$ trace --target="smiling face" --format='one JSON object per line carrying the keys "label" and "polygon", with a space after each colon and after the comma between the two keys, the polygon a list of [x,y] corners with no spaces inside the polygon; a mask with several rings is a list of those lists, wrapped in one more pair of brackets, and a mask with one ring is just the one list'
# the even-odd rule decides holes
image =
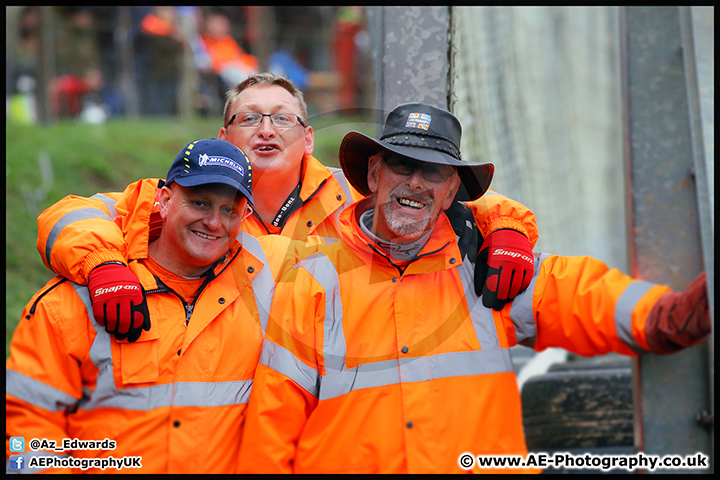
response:
{"label": "smiling face", "polygon": [[[314,143],[313,127],[299,125],[288,128],[280,128],[273,126],[269,117],[263,117],[261,124],[255,127],[241,127],[233,122],[221,129],[218,137],[232,143],[247,154],[257,177],[268,171],[280,175],[295,175],[299,172],[303,157],[312,154]],[[228,109],[230,115],[240,112],[255,112],[264,114],[287,113],[298,115],[306,121],[298,101],[289,91],[279,85],[252,85],[239,93],[233,103]]]}
{"label": "smiling face", "polygon": [[[373,223],[373,232],[381,239],[400,244],[407,244],[415,241],[433,228],[441,211],[450,207],[460,184],[460,180],[454,168],[447,166],[436,166],[449,171],[445,172],[446,181],[434,182],[426,180],[421,168],[417,168],[410,175],[397,173],[390,169],[387,162],[382,159],[382,155],[375,155],[370,158],[368,166],[368,186],[376,198],[376,208]],[[392,155],[387,152],[383,155]]]}
{"label": "smiling face", "polygon": [[251,211],[247,204],[247,199],[234,188],[224,184],[210,184],[194,187],[184,187],[174,183],[160,189],[157,194],[163,226],[159,239],[150,244],[150,254],[159,263],[169,270],[180,275],[189,277],[198,276],[229,251],[241,229],[242,221]]}

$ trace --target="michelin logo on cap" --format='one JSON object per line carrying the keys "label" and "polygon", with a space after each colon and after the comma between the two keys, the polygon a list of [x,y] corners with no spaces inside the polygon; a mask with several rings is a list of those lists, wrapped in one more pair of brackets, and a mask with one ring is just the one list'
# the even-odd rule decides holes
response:
{"label": "michelin logo on cap", "polygon": [[241,175],[245,175],[243,166],[230,159],[226,157],[218,156],[210,156],[207,154],[199,154],[199,167],[208,166],[222,166],[233,169]]}

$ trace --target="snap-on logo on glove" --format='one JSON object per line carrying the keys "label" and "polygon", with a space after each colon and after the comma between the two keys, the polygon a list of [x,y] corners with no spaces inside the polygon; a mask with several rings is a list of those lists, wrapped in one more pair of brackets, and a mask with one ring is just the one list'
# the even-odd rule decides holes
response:
{"label": "snap-on logo on glove", "polygon": [[135,290],[139,290],[139,286],[130,284],[128,285],[122,285],[106,288],[101,288],[95,291],[95,297],[108,293],[114,293],[120,290],[125,289]]}
{"label": "snap-on logo on glove", "polygon": [[532,258],[520,253],[516,252],[507,251],[500,248],[497,248],[493,253],[493,255],[502,255],[514,257],[519,257],[523,260],[529,262],[533,262]]}

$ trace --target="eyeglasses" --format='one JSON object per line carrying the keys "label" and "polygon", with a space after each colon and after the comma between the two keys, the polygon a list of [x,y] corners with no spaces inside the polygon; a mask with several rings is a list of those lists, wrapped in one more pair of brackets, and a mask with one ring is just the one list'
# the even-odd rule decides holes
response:
{"label": "eyeglasses", "polygon": [[298,115],[286,113],[264,114],[253,112],[241,112],[233,115],[226,126],[226,129],[232,122],[241,127],[255,127],[260,125],[265,117],[270,117],[272,125],[278,128],[289,128],[297,126],[299,124],[304,127],[308,127],[305,123]]}
{"label": "eyeglasses", "polygon": [[404,176],[410,176],[419,168],[424,179],[429,182],[436,183],[446,182],[450,178],[456,173],[456,169],[451,166],[438,165],[394,156],[389,158],[381,157],[392,172]]}

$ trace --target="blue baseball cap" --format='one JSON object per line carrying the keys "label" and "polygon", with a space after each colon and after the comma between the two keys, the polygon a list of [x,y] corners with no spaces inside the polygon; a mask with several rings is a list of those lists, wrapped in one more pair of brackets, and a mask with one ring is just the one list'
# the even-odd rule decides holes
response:
{"label": "blue baseball cap", "polygon": [[189,143],[178,153],[169,170],[164,185],[168,185],[174,182],[184,187],[191,187],[214,183],[226,184],[235,188],[252,203],[252,167],[246,154],[234,145],[224,140],[216,139],[199,139]]}

